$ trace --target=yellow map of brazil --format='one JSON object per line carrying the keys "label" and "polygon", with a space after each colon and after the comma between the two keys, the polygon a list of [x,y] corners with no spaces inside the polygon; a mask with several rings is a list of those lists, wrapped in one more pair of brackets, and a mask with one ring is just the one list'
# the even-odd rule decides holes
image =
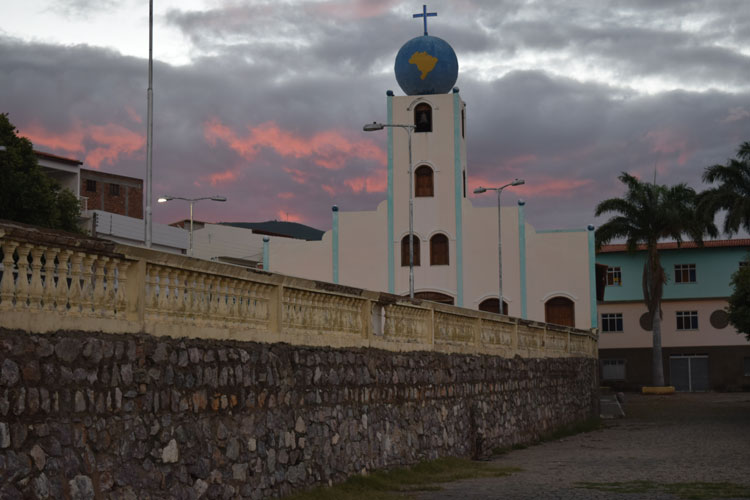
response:
{"label": "yellow map of brazil", "polygon": [[430,55],[426,52],[415,52],[409,60],[409,64],[415,64],[421,73],[421,80],[424,80],[427,76],[434,68],[438,60],[437,58]]}

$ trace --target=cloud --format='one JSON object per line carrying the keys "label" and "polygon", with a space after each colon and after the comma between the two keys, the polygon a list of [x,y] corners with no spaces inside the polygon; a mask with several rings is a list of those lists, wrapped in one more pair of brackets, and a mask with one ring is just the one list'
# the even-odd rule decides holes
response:
{"label": "cloud", "polygon": [[75,123],[70,130],[59,133],[47,130],[37,123],[20,129],[20,134],[29,138],[35,145],[36,149],[63,151],[67,153],[77,153],[83,155],[83,159],[87,166],[98,168],[105,162],[112,165],[122,156],[127,156],[141,150],[145,144],[145,137],[124,127],[117,124],[93,125],[84,125],[80,123]]}
{"label": "cloud", "polygon": [[204,123],[204,135],[210,146],[215,146],[221,141],[247,160],[252,161],[262,149],[267,148],[272,150],[283,157],[306,158],[321,167],[332,170],[339,170],[345,167],[350,158],[370,159],[385,164],[385,152],[373,142],[369,140],[351,138],[352,135],[330,130],[319,132],[307,138],[282,129],[272,122],[264,123],[257,126],[247,126],[247,134],[241,136],[225,125],[217,118],[213,118]]}

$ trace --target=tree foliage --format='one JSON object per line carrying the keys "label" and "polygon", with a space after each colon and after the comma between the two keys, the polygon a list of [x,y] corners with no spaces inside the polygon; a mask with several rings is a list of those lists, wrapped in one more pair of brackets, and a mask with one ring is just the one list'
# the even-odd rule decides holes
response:
{"label": "tree foliage", "polygon": [[616,214],[596,230],[596,240],[598,248],[614,239],[625,239],[627,250],[634,253],[641,245],[647,252],[642,278],[642,287],[644,300],[652,320],[653,346],[653,383],[657,386],[664,386],[664,380],[661,347],[661,302],[667,277],[661,265],[657,243],[666,238],[676,241],[679,247],[683,240],[683,234],[701,245],[704,234],[714,236],[718,233],[711,216],[703,215],[697,210],[698,196],[695,191],[684,184],[669,186],[645,183],[627,173],[623,173],[618,179],[628,187],[624,197],[607,199],[597,204],[595,216],[611,213]]}
{"label": "tree foliage", "polygon": [[701,193],[699,207],[701,211],[712,217],[719,211],[726,210],[726,217],[724,221],[723,230],[728,236],[738,232],[741,227],[750,232],[750,142],[744,142],[738,149],[735,159],[730,159],[723,165],[719,164],[707,167],[703,174],[703,181],[709,183],[718,183],[718,185]]}
{"label": "tree foliage", "polygon": [[45,174],[39,165],[30,140],[17,136],[17,130],[10,122],[7,115],[0,113],[0,145],[6,149],[0,151],[0,218],[45,227],[79,232],[78,221],[80,210],[78,199],[70,190],[61,188],[58,182]]}
{"label": "tree foliage", "polygon": [[729,303],[727,310],[729,314],[729,321],[737,330],[741,334],[745,334],[750,342],[750,265],[742,267],[732,275],[731,284],[733,288],[733,292],[728,301]]}

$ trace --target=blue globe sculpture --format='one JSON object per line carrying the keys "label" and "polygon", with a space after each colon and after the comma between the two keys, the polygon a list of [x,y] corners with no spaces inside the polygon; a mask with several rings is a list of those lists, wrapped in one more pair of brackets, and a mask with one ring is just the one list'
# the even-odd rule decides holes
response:
{"label": "blue globe sculpture", "polygon": [[437,37],[427,35],[414,38],[405,43],[398,52],[395,62],[395,73],[398,84],[407,95],[417,95],[449,93],[456,82],[458,73],[458,63],[455,52],[447,42]]}

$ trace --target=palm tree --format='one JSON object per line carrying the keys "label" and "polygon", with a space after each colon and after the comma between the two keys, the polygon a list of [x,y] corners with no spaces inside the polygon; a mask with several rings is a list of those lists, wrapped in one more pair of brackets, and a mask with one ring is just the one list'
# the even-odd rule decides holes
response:
{"label": "palm tree", "polygon": [[701,193],[699,204],[699,209],[712,217],[720,210],[727,210],[723,230],[728,235],[736,234],[741,227],[750,232],[750,142],[743,142],[736,153],[736,159],[729,159],[725,165],[718,164],[707,168],[703,174],[703,181],[709,183],[719,182],[718,186]]}
{"label": "palm tree", "polygon": [[701,246],[704,233],[714,236],[718,233],[712,219],[698,216],[696,192],[684,184],[672,186],[645,183],[626,172],[618,177],[628,188],[624,197],[607,199],[598,204],[595,211],[596,216],[608,213],[616,214],[596,230],[597,249],[614,239],[624,238],[629,252],[634,252],[645,247],[647,254],[642,277],[642,286],[645,303],[652,321],[653,342],[652,357],[653,385],[662,387],[664,383],[661,342],[661,305],[664,283],[668,279],[661,265],[657,244],[662,239],[672,239],[681,245],[683,233]]}

